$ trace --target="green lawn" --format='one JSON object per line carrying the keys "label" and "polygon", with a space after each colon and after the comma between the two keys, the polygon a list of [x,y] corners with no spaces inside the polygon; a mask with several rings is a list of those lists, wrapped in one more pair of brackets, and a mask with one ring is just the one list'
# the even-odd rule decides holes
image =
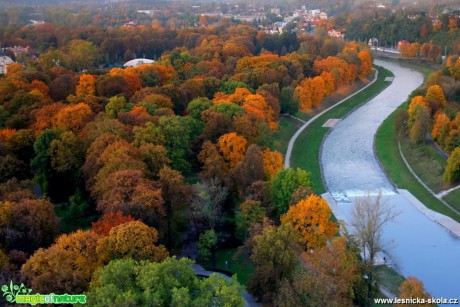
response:
{"label": "green lawn", "polygon": [[286,153],[288,145],[290,139],[295,133],[303,124],[302,122],[291,117],[284,116],[280,118],[278,131],[274,134],[273,139],[273,145],[272,149],[276,150],[282,153],[284,157]]}
{"label": "green lawn", "polygon": [[429,143],[423,144],[419,144],[415,146],[411,145],[408,138],[403,138],[401,141],[401,145],[404,156],[413,170],[422,181],[431,189],[436,193],[438,193],[452,187],[449,185],[444,183],[442,177],[447,161],[437,153]]}
{"label": "green lawn", "polygon": [[444,202],[445,201],[458,211],[460,211],[460,189],[458,189],[453,191],[447,195],[443,197]]}
{"label": "green lawn", "polygon": [[[386,119],[377,131],[376,140],[376,152],[379,160],[388,176],[398,188],[409,190],[416,198],[422,201],[429,208],[451,217],[460,222],[460,216],[459,216],[448,208],[440,201],[436,198],[417,181],[409,171],[403,161],[399,153],[396,133],[393,128],[394,119],[396,111]],[[407,108],[407,103],[405,103],[398,108],[403,109]]]}
{"label": "green lawn", "polygon": [[[246,286],[250,275],[253,273],[255,268],[250,260],[244,259],[242,257],[235,259],[233,258],[237,251],[235,247],[230,249],[226,249],[218,250],[216,254],[216,268],[219,269],[229,271],[237,275],[237,279],[242,285]],[[207,269],[210,269],[212,266],[211,261],[208,261],[201,264]],[[226,266],[225,261],[228,261],[228,266]]]}
{"label": "green lawn", "polygon": [[385,266],[380,266],[378,267],[377,268],[377,276],[378,282],[384,286],[387,290],[396,295],[399,296],[400,293],[399,288],[401,284],[406,279],[393,269],[389,267]]}
{"label": "green lawn", "polygon": [[316,120],[300,134],[294,145],[291,157],[291,167],[295,168],[298,167],[306,170],[311,173],[312,187],[313,191],[318,194],[323,194],[326,190],[323,184],[319,158],[322,141],[330,128],[323,128],[322,125],[330,118],[341,118],[383,90],[389,83],[384,81],[385,77],[392,76],[391,72],[378,66],[379,74],[378,80],[366,90],[349,99],[349,100],[324,114]]}

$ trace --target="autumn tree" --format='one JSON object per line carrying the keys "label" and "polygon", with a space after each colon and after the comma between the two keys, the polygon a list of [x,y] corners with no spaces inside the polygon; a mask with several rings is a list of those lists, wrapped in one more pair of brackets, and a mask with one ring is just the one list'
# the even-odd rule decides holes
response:
{"label": "autumn tree", "polygon": [[[412,299],[414,298],[427,300],[427,299],[431,298],[431,295],[426,291],[422,282],[416,278],[410,276],[400,285],[399,289],[400,293],[399,298],[404,299]],[[421,304],[421,306],[434,306],[434,304]]]}
{"label": "autumn tree", "polygon": [[[411,143],[415,144],[425,140],[425,137],[429,130],[430,122],[430,115],[428,109],[425,107],[417,106],[415,112],[415,117],[413,121],[410,125],[409,132],[409,136]],[[411,119],[409,116],[409,120]]]}
{"label": "autumn tree", "polygon": [[86,153],[86,158],[82,170],[86,181],[86,185],[88,190],[92,190],[96,181],[96,176],[100,170],[104,165],[99,159],[103,151],[111,144],[122,140],[118,135],[109,133],[102,134],[93,141],[89,147]]}
{"label": "autumn tree", "polygon": [[110,231],[112,228],[130,221],[135,220],[130,216],[126,216],[120,211],[116,211],[118,212],[110,212],[106,214],[103,215],[100,220],[97,221],[92,223],[92,230],[97,234],[101,236],[105,236],[109,235]]}
{"label": "autumn tree", "polygon": [[92,117],[93,113],[91,109],[87,104],[83,103],[79,103],[75,105],[70,105],[59,110],[53,118],[54,127],[71,130],[75,132],[79,132]]}
{"label": "autumn tree", "polygon": [[274,178],[277,173],[283,168],[283,157],[281,153],[277,151],[271,151],[267,149],[263,152],[263,156],[264,168],[266,178],[270,179],[270,180]]}
{"label": "autumn tree", "polygon": [[443,109],[445,107],[446,101],[443,90],[440,85],[433,85],[428,88],[428,89],[425,96],[430,106],[432,113],[435,114],[439,109]]}
{"label": "autumn tree", "polygon": [[220,181],[224,181],[226,175],[228,171],[228,164],[220,153],[217,145],[208,140],[203,143],[202,148],[198,156],[199,161],[203,164],[201,176],[207,179],[216,178],[220,180]]}
{"label": "autumn tree", "polygon": [[59,232],[58,219],[55,214],[53,205],[47,199],[34,199],[26,198],[13,202],[8,201],[4,202],[0,202],[0,209],[1,215],[6,217],[3,230],[4,235],[2,239],[3,243],[7,250],[11,250],[15,249],[27,252],[31,252],[39,247],[49,245],[54,239]]}
{"label": "autumn tree", "polygon": [[261,233],[253,237],[253,249],[251,258],[255,266],[255,271],[250,277],[248,284],[248,290],[253,294],[264,302],[271,302],[275,296],[281,282],[285,279],[290,279],[298,262],[298,258],[295,251],[295,245],[298,240],[296,232],[289,227],[283,226],[278,227],[272,226],[266,226]]}
{"label": "autumn tree", "polygon": [[435,115],[433,127],[431,134],[432,138],[438,142],[442,147],[449,132],[451,124],[451,120],[445,113],[441,113],[439,112]]}
{"label": "autumn tree", "polygon": [[31,280],[31,286],[38,291],[42,293],[80,293],[86,290],[88,283],[82,274],[74,271],[73,262],[70,252],[61,249],[56,246],[45,249],[41,248],[36,251],[22,267],[22,273]]}
{"label": "autumn tree", "polygon": [[460,147],[457,147],[450,155],[447,161],[447,163],[443,176],[445,182],[450,183],[454,183],[460,181]]}
{"label": "autumn tree", "polygon": [[335,305],[352,306],[356,297],[354,290],[355,283],[360,278],[359,273],[359,262],[355,251],[349,247],[346,237],[340,237],[333,240],[330,244],[318,249],[313,253],[304,253],[301,258],[305,265],[297,270],[294,274],[291,280],[285,279],[281,283],[275,299],[275,306],[320,306],[332,304]]}
{"label": "autumn tree", "polygon": [[144,143],[139,147],[139,151],[145,165],[147,166],[148,172],[147,174],[149,178],[157,178],[161,169],[170,165],[171,161],[168,157],[168,153],[165,147],[161,145],[154,145],[150,143]]}
{"label": "autumn tree", "polygon": [[332,212],[325,200],[318,196],[312,194],[308,198],[301,201],[295,205],[290,207],[287,213],[281,217],[281,223],[284,225],[289,226],[298,231],[300,237],[305,245],[305,249],[315,249],[319,247],[323,247],[338,231],[338,227],[337,223],[331,221]]}
{"label": "autumn tree", "polygon": [[83,97],[89,95],[95,95],[96,91],[95,87],[96,77],[90,74],[82,74],[81,76],[80,74],[79,82],[76,88],[76,94],[77,96],[81,96]]}
{"label": "autumn tree", "polygon": [[47,249],[40,249],[34,253],[22,268],[22,272],[31,280],[31,286],[41,292],[56,292],[61,293],[77,291],[81,292],[87,289],[93,273],[100,264],[96,254],[96,248],[99,236],[95,233],[91,231],[82,231],[80,230],[69,235],[63,235],[56,240],[56,243]]}
{"label": "autumn tree", "polygon": [[116,141],[109,144],[105,147],[99,157],[100,168],[96,175],[95,185],[89,188],[95,195],[103,184],[104,180],[113,172],[124,170],[136,170],[145,173],[147,169],[147,167],[143,161],[139,149],[124,140]]}
{"label": "autumn tree", "polygon": [[231,132],[220,137],[217,143],[218,148],[224,159],[228,162],[230,167],[234,167],[239,162],[243,159],[246,150],[247,142],[244,137],[238,135],[237,133]]}
{"label": "autumn tree", "polygon": [[112,260],[117,259],[123,259],[146,260],[157,262],[164,260],[168,256],[168,252],[163,245],[154,245],[158,240],[158,233],[156,229],[148,226],[139,221],[130,221],[112,228],[109,233],[109,235],[100,239],[97,246],[96,250],[99,258],[103,263],[107,263]]}
{"label": "autumn tree", "polygon": [[363,50],[358,53],[358,56],[361,62],[360,66],[359,67],[359,76],[361,79],[365,79],[372,71],[372,60],[371,55],[369,50]]}
{"label": "autumn tree", "polygon": [[116,171],[108,175],[105,179],[101,181],[98,187],[98,197],[97,207],[98,211],[105,213],[120,211],[135,218],[143,220],[150,224],[158,220],[159,217],[164,214],[164,202],[160,188],[158,184],[149,180],[143,178],[141,170],[124,170]]}

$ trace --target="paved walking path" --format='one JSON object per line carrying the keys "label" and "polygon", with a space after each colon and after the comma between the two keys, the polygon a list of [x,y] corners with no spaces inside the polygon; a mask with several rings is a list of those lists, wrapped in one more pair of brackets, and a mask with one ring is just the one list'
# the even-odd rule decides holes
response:
{"label": "paved walking path", "polygon": [[405,101],[412,91],[423,83],[423,77],[420,73],[391,62],[376,60],[376,64],[392,71],[395,77],[391,85],[371,100],[335,125],[324,141],[321,154],[321,160],[324,179],[331,196],[328,201],[338,218],[350,225],[352,212],[356,198],[364,195],[382,193],[382,200],[391,204],[401,213],[393,222],[385,225],[382,237],[386,251],[395,265],[404,276],[414,276],[423,281],[428,292],[434,297],[458,297],[460,293],[460,240],[456,235],[460,230],[460,225],[451,219],[428,209],[407,191],[395,189],[381,168],[374,154],[374,137],[379,126],[397,107]]}
{"label": "paved walking path", "polygon": [[[423,187],[430,192],[433,196],[437,198],[447,207],[458,215],[460,216],[460,212],[459,212],[442,199],[441,198],[443,195],[439,197],[438,194],[435,194],[418,176],[413,170],[411,166],[410,166],[403,153],[402,150],[400,142],[398,142],[398,146],[400,155],[403,160],[403,161],[410,172]],[[442,194],[447,195],[450,191],[449,189],[446,193],[446,191],[439,193]],[[455,189],[459,187],[457,187],[452,189],[451,190]]]}
{"label": "paved walking path", "polygon": [[449,194],[449,193],[458,189],[460,189],[460,185],[457,186],[452,188],[451,188],[447,190],[441,192],[435,195],[438,199],[440,199],[445,196]]}
{"label": "paved walking path", "polygon": [[374,69],[375,74],[373,80],[368,84],[361,89],[345,98],[328,108],[319,113],[306,122],[296,117],[290,116],[304,123],[296,132],[291,138],[289,142],[287,151],[285,157],[285,168],[290,168],[290,160],[294,144],[299,135],[314,121],[325,113],[346,101],[350,98],[354,96],[363,91],[373,84],[377,80],[378,76],[378,71]]}

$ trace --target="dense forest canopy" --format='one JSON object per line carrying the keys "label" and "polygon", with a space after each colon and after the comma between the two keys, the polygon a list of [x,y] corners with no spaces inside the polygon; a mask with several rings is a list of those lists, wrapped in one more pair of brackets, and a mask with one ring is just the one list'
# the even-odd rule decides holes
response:
{"label": "dense forest canopy", "polygon": [[[372,282],[362,277],[368,268],[362,263],[355,242],[345,236],[338,236],[338,226],[326,201],[312,192],[310,173],[301,169],[283,169],[283,154],[274,149],[272,136],[280,130],[279,120],[281,115],[317,111],[330,94],[359,82],[366,83],[372,74],[372,56],[367,42],[348,41],[327,34],[334,27],[342,27],[351,40],[376,36],[383,42],[411,38],[418,39],[401,45],[403,56],[418,57],[429,62],[440,62],[440,47],[435,44],[435,37],[458,38],[457,24],[443,19],[437,31],[425,15],[411,19],[399,11],[388,16],[377,11],[372,22],[366,16],[366,3],[361,11],[349,11],[354,1],[332,1],[324,9],[337,16],[318,22],[316,29],[308,33],[293,21],[282,33],[265,30],[273,20],[244,22],[222,17],[207,17],[195,12],[193,6],[180,7],[179,3],[158,3],[152,15],[137,12],[147,3],[72,3],[61,6],[11,7],[0,11],[0,38],[5,56],[13,60],[0,80],[0,285],[12,280],[23,282],[42,293],[87,293],[94,306],[109,299],[120,304],[142,305],[153,295],[166,305],[188,302],[192,305],[208,304],[212,298],[242,306],[241,287],[236,281],[215,276],[198,280],[188,259],[177,260],[174,256],[188,256],[214,265],[219,249],[239,246],[239,253],[253,268],[246,287],[258,299],[268,304],[282,305],[285,300],[301,306],[310,295],[318,306],[326,303],[366,304],[376,290]],[[446,151],[453,152],[458,145],[458,110],[451,101],[458,101],[459,46],[450,44],[451,54],[443,71],[432,76],[427,91],[413,102],[407,116],[410,133],[428,132],[425,122],[434,121],[433,136]],[[251,6],[208,3],[206,9],[221,7],[231,12],[251,10]],[[152,64],[124,67],[123,63],[138,58],[155,60]],[[109,298],[107,288],[120,290]],[[124,275],[130,276],[125,285],[119,282]],[[419,29],[427,27],[424,38]]]}

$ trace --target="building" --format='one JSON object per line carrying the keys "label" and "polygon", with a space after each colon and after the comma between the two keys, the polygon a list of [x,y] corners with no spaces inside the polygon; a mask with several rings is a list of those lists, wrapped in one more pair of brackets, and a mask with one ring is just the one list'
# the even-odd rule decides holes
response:
{"label": "building", "polygon": [[7,71],[7,66],[15,62],[9,57],[2,54],[0,56],[0,75],[6,75]]}
{"label": "building", "polygon": [[134,59],[127,62],[122,66],[127,67],[134,67],[143,65],[147,64],[151,64],[155,62],[154,60],[142,58],[136,58],[138,59]]}
{"label": "building", "polygon": [[332,29],[328,31],[328,35],[332,37],[344,38],[346,36],[340,31],[338,31],[334,29]]}

